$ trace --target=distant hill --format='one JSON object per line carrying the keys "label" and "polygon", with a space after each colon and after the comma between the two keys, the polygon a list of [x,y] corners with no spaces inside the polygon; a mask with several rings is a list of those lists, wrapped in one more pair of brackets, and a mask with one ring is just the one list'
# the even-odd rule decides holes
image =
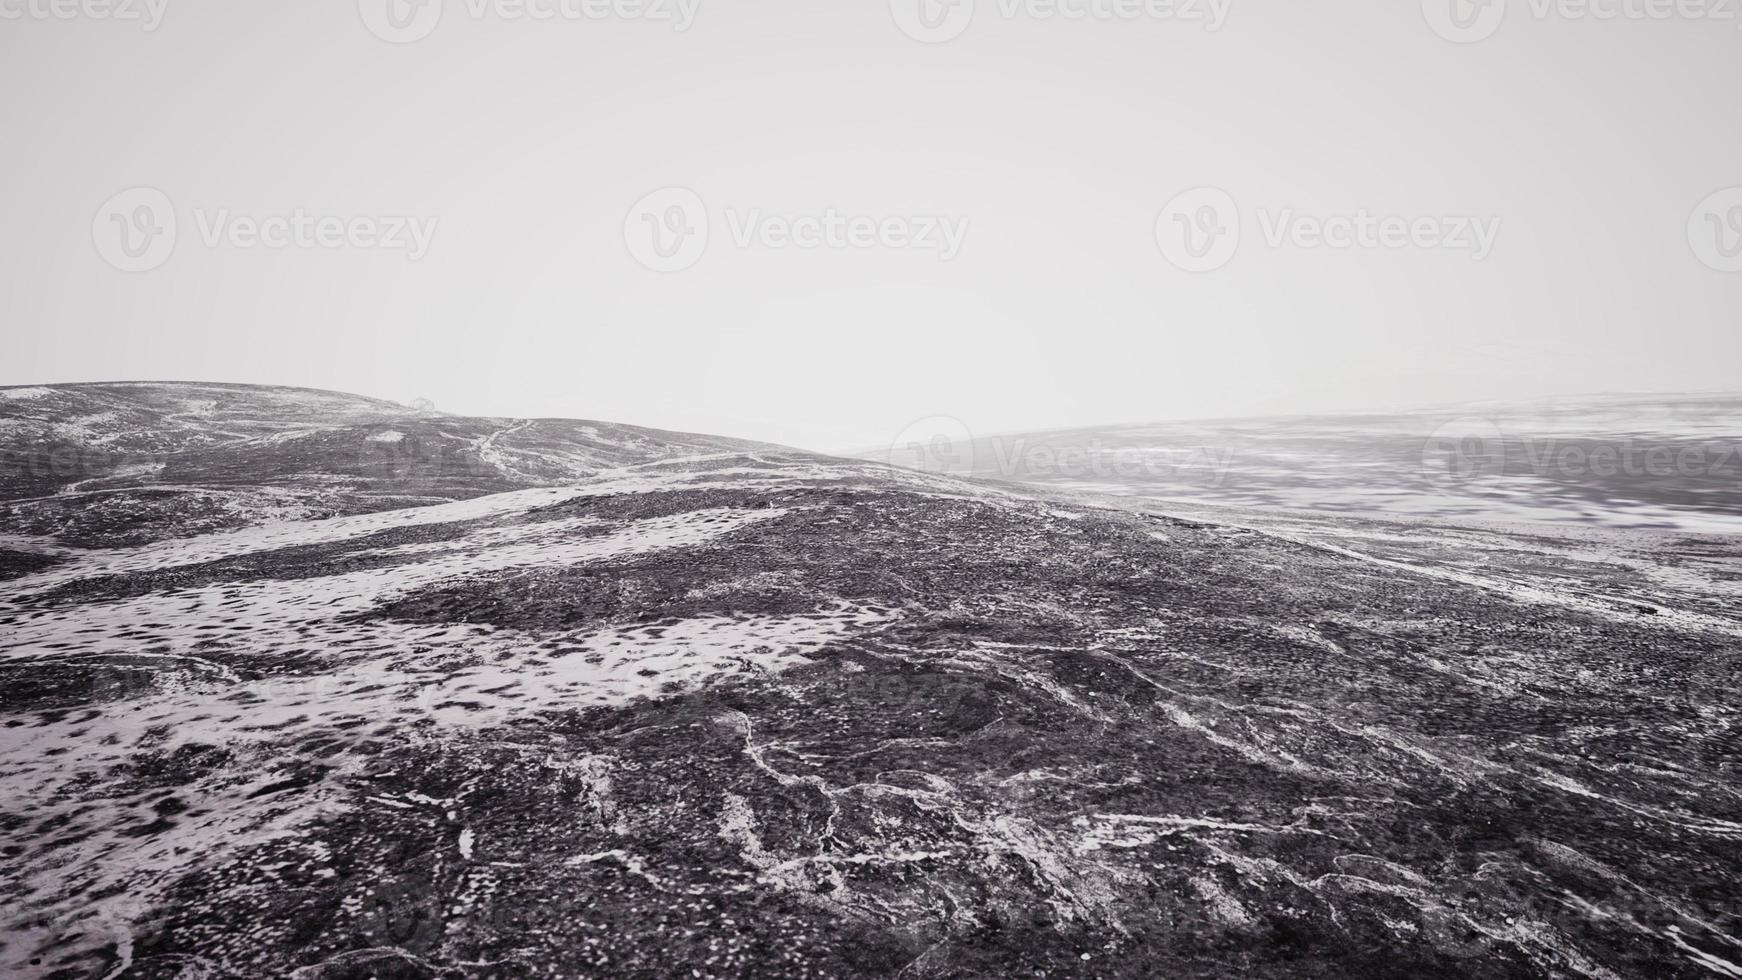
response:
{"label": "distant hill", "polygon": [[753,442],[589,421],[476,418],[424,412],[379,399],[310,389],[193,383],[117,383],[0,388],[0,520],[23,531],[84,545],[137,544],[162,537],[237,528],[265,521],[329,517],[459,500],[519,488],[570,482],[613,469],[682,457],[775,448]]}
{"label": "distant hill", "polygon": [[919,426],[863,457],[927,471],[1153,501],[1335,514],[1487,521],[1520,521],[1623,528],[1742,531],[1742,394],[1597,396],[1512,403],[1480,403],[1409,413],[1261,418],[1124,425],[1006,434],[971,433],[946,419]]}

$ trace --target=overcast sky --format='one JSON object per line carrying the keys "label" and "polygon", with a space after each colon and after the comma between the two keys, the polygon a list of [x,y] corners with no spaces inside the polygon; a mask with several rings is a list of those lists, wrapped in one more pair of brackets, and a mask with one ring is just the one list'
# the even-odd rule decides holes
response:
{"label": "overcast sky", "polygon": [[1052,2],[893,0],[648,0],[653,10],[589,0],[452,0],[396,10],[371,0],[0,0],[0,316],[5,319],[0,384],[129,379],[237,380],[350,390],[472,414],[598,418],[838,450],[886,442],[921,416],[956,415],[978,432],[1206,416],[1351,410],[1561,392],[1742,389],[1742,191],[1742,125],[1742,14],[1722,4],[1706,18],[1651,19],[1642,0],[1597,0],[1610,19],[1529,1],[1455,11],[1409,2],[1057,0],[1080,17],[1047,17]]}

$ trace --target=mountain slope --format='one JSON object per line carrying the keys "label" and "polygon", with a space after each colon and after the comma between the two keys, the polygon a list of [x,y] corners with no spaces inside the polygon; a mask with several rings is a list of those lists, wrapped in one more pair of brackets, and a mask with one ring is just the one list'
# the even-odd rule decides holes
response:
{"label": "mountain slope", "polygon": [[[775,448],[691,455],[711,440],[684,437],[662,455],[541,487],[472,493],[447,502],[86,549],[38,541],[54,561],[0,584],[0,821],[8,842],[0,889],[10,900],[0,973],[68,977],[589,977],[1722,976],[1742,961],[1742,781],[1738,781],[1742,617],[1715,599],[1719,575],[1670,577],[1581,541],[1340,522],[1275,531],[1038,495]],[[1674,547],[1734,572],[1735,539],[1687,536]]]}
{"label": "mountain slope", "polygon": [[769,448],[755,443],[595,422],[469,418],[419,411],[385,401],[321,391],[236,385],[135,383],[0,389],[0,519],[25,533],[88,546],[139,544],[165,537],[233,529],[263,522],[330,517],[451,501],[519,488],[550,485],[652,460]]}

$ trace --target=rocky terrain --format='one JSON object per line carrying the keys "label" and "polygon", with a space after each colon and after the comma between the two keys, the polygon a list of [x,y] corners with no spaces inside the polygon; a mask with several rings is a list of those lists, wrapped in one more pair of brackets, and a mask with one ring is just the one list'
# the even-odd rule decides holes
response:
{"label": "rocky terrain", "polygon": [[1742,977],[1742,539],[1701,532],[1495,527],[1199,507],[972,481],[760,445],[596,423],[458,418],[350,396],[229,386],[121,385],[0,389],[7,503],[0,507],[0,910],[0,975],[55,978],[866,977]]}
{"label": "rocky terrain", "polygon": [[125,546],[276,521],[298,521],[430,505],[522,488],[564,484],[619,466],[658,459],[772,448],[749,442],[603,423],[466,418],[409,409],[394,403],[332,392],[230,385],[117,384],[0,389],[0,528],[82,547]]}

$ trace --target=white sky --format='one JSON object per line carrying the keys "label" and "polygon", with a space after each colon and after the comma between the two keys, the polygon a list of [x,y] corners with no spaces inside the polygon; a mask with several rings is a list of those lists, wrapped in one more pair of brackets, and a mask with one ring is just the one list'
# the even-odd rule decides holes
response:
{"label": "white sky", "polygon": [[[453,0],[431,36],[393,45],[367,31],[356,0],[168,0],[160,26],[34,16],[24,0],[1,1],[0,66],[0,384],[129,379],[245,381],[323,387],[435,404],[454,413],[597,418],[837,450],[886,443],[922,416],[955,415],[979,432],[1189,417],[1346,410],[1571,392],[1742,389],[1742,276],[1703,265],[1689,244],[1689,217],[1712,192],[1742,184],[1742,22],[1542,18],[1517,0],[1494,37],[1466,46],[1435,36],[1416,1],[1235,0],[1220,32],[1180,21],[1004,18],[997,0],[980,0],[969,30],[945,44],[921,44],[898,31],[889,0],[703,0],[691,30],[638,20],[477,20]],[[1502,220],[1492,257],[1450,251],[1270,248],[1258,211],[1328,217],[1367,211],[1402,216],[1478,215]],[[966,216],[970,231],[954,261],[919,250],[737,248],[727,221],[756,209],[773,215]],[[376,248],[208,248],[197,223],[226,207],[234,215],[408,216],[440,220],[426,258]],[[1156,216],[1175,194],[1207,184],[1228,190],[1244,214],[1241,251],[1217,272],[1186,273],[1156,247]],[[662,275],[640,266],[625,243],[625,217],[643,196],[670,185],[694,189],[708,205],[713,237],[695,267]],[[163,267],[131,275],[110,267],[93,241],[93,220],[114,193],[155,186],[175,203],[177,248]]]}

